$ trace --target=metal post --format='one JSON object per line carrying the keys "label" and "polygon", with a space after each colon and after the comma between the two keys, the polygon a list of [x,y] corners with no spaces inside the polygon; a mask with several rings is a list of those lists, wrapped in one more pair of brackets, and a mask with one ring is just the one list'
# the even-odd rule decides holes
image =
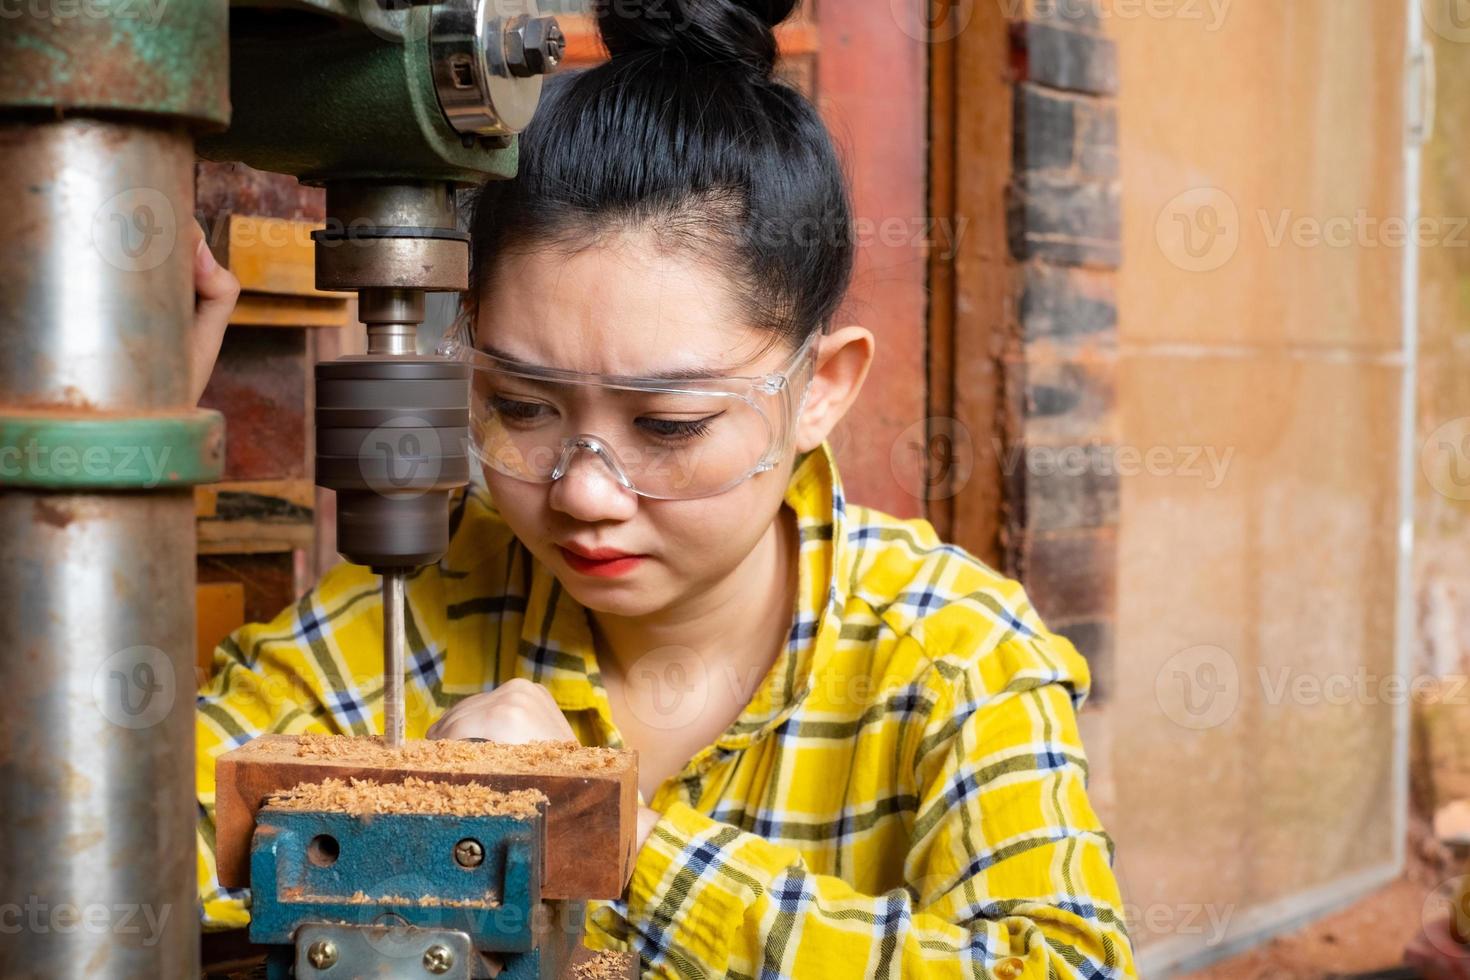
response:
{"label": "metal post", "polygon": [[0,32],[0,196],[7,217],[0,244],[0,550],[0,907],[5,910],[0,977],[195,977],[199,961],[193,748],[194,524],[191,484],[218,478],[222,458],[222,421],[189,405],[187,339],[193,315],[192,255],[183,238],[193,211],[193,130],[222,127],[229,117],[222,60],[228,24],[223,0],[178,0],[153,20],[119,15],[69,18],[21,16]]}

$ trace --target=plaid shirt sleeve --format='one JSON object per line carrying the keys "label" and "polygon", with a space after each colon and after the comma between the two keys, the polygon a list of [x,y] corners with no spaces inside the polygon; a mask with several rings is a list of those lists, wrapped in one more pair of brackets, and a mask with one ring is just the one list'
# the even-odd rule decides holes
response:
{"label": "plaid shirt sleeve", "polygon": [[[1032,670],[1010,671],[1032,645],[1064,641],[1045,635],[1001,647],[967,665],[941,658],[928,673],[934,708],[904,742],[913,746],[917,796],[902,887],[877,895],[859,894],[841,878],[810,872],[798,852],[703,815],[685,803],[674,803],[662,814],[638,857],[624,910],[634,945],[655,977],[755,976],[1109,978],[1136,976],[1110,860],[1112,847],[1085,795],[1086,762],[1077,729],[1072,687]],[[985,683],[999,670],[1011,675],[999,691]]]}

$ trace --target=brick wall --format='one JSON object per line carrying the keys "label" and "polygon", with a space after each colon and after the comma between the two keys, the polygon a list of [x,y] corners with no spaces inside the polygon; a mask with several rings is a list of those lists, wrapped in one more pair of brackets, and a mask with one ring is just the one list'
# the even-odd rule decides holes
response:
{"label": "brick wall", "polygon": [[1017,317],[1001,355],[1003,396],[998,430],[1004,487],[1001,534],[1006,571],[1022,579],[1047,624],[1070,638],[1091,663],[1094,675],[1094,703],[1105,702],[1112,684],[1118,513],[1115,400],[1117,318],[1113,278],[1121,258],[1116,105],[1118,72],[1113,42],[1103,36],[1095,10],[1086,3],[1053,4],[1037,1],[1009,30],[1013,94],[1013,174],[1007,194],[1007,240],[1017,271]]}

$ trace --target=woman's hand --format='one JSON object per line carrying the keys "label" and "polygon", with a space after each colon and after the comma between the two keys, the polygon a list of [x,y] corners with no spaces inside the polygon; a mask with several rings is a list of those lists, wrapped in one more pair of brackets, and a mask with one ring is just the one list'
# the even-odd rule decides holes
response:
{"label": "woman's hand", "polygon": [[[492,691],[471,696],[453,706],[428,729],[426,737],[430,739],[452,739],[479,738],[502,743],[522,743],[536,741],[578,741],[559,706],[545,687],[521,678],[515,678],[504,683]],[[640,849],[660,817],[660,813],[641,805],[637,813],[636,846]]]}
{"label": "woman's hand", "polygon": [[192,249],[195,302],[194,326],[189,341],[191,354],[190,359],[191,404],[196,404],[203,393],[218,355],[228,320],[240,293],[240,284],[234,274],[217,263],[205,240],[203,229],[197,220],[188,226],[183,243],[184,247]]}
{"label": "woman's hand", "polygon": [[471,696],[453,706],[428,729],[427,737],[431,739],[479,738],[502,743],[522,743],[536,741],[578,741],[557,703],[545,687],[521,678],[515,678],[504,683],[492,691]]}

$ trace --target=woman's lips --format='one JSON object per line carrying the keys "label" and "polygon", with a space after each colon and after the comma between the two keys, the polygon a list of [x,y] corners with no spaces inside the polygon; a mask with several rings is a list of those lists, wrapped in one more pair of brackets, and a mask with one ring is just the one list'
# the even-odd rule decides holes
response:
{"label": "woman's lips", "polygon": [[641,555],[624,555],[615,558],[597,559],[590,558],[562,546],[557,546],[567,564],[575,570],[583,574],[599,577],[613,577],[627,573],[637,567],[645,556]]}

